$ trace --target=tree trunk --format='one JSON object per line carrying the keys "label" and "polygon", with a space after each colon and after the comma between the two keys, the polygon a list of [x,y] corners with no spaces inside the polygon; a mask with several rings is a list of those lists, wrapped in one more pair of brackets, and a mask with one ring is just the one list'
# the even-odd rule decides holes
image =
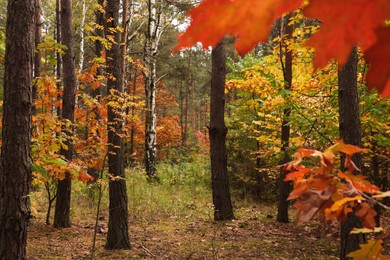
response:
{"label": "tree trunk", "polygon": [[84,34],[84,30],[86,15],[87,10],[86,7],[86,0],[82,0],[82,17],[80,25],[80,39],[81,37],[80,44],[79,63],[79,71],[82,72],[84,63],[84,53],[85,55],[84,46],[85,38]]}
{"label": "tree trunk", "polygon": [[[109,181],[109,215],[108,230],[106,246],[107,249],[131,249],[128,232],[128,205],[127,192],[124,168],[123,146],[122,137],[121,138],[123,120],[115,111],[114,107],[108,105],[108,168],[109,174],[113,176]],[[117,94],[122,92],[123,88],[123,82],[121,82],[121,53],[119,44],[120,38],[120,32],[115,30],[119,25],[119,12],[120,0],[107,1],[105,21],[107,21],[105,30],[106,36],[111,36],[116,42],[112,44],[111,48],[107,50],[107,57],[106,61],[108,77],[107,86],[109,97],[109,103],[112,99],[111,91],[114,90]],[[115,29],[112,31],[109,29]]]}
{"label": "tree trunk", "polygon": [[[62,42],[61,37],[61,0],[56,0],[56,40],[58,43]],[[58,91],[62,91],[62,82],[61,84],[62,76],[62,57],[59,51],[56,51],[56,56],[57,62],[56,69],[57,83],[57,87]],[[57,116],[60,117],[62,116],[62,110],[60,106],[57,106]],[[57,100],[61,100],[61,96],[59,95],[58,94]]]}
{"label": "tree trunk", "polygon": [[[282,25],[281,32],[280,58],[282,66],[284,79],[284,90],[291,90],[292,78],[292,52],[289,48],[288,50],[286,41],[291,41],[292,37],[293,29],[292,25],[289,25],[291,14],[288,14],[282,18],[281,27]],[[288,213],[288,206],[289,204],[287,199],[290,191],[290,187],[289,183],[284,181],[287,172],[286,171],[284,166],[280,167],[279,183],[278,206],[277,221],[285,223],[289,222]],[[290,161],[290,157],[288,151],[289,146],[290,130],[289,118],[290,116],[291,110],[289,107],[285,107],[283,113],[283,119],[281,129],[281,140],[282,146],[281,150],[283,154],[282,157],[281,164],[284,164]],[[283,60],[283,55],[284,57],[284,63]]]}
{"label": "tree trunk", "polygon": [[35,80],[33,85],[32,88],[32,95],[33,105],[32,112],[34,116],[36,114],[36,110],[34,102],[38,99],[37,86],[37,78],[40,77],[41,73],[41,51],[38,47],[38,46],[41,42],[42,27],[41,18],[41,0],[35,0],[35,20],[36,24],[35,29],[35,45],[34,66],[34,76]]}
{"label": "tree trunk", "polygon": [[31,181],[31,153],[30,149],[31,133],[32,89],[32,70],[34,46],[35,12],[34,1],[27,0],[9,1],[7,9],[6,38],[6,50],[4,66],[4,93],[2,135],[0,174],[0,259],[27,259],[26,254],[27,226],[30,214],[29,192]]}
{"label": "tree trunk", "polygon": [[[67,48],[63,57],[64,67],[63,65],[64,84],[62,110],[62,119],[67,120],[73,123],[74,121],[75,95],[75,91],[77,83],[75,69],[73,45],[72,26],[72,0],[61,0],[61,22],[62,44],[66,46]],[[59,228],[66,228],[71,226],[70,217],[71,185],[71,177],[69,172],[65,172],[65,179],[58,181],[57,194],[54,221],[53,226]],[[67,137],[66,141],[67,149],[60,148],[60,154],[64,156],[67,161],[71,161],[73,156],[73,143],[71,139],[73,134],[72,127],[69,129],[63,128],[63,132]]]}
{"label": "tree trunk", "polygon": [[156,0],[148,0],[148,27],[144,49],[144,64],[145,68],[143,72],[145,80],[146,109],[145,124],[145,155],[144,162],[147,176],[151,179],[155,178],[157,174],[156,167],[156,124],[157,124],[155,99],[156,91],[156,59],[160,37],[162,32],[160,26],[160,22],[161,10],[158,8]]}
{"label": "tree trunk", "polygon": [[226,139],[227,131],[224,120],[225,96],[226,59],[224,42],[222,40],[212,51],[212,70],[211,91],[210,114],[210,126],[209,130],[210,140],[211,169],[212,177],[212,188],[214,211],[214,220],[227,220],[234,219],[233,209],[231,201],[228,177],[227,164]]}
{"label": "tree trunk", "polygon": [[[357,67],[358,59],[356,46],[352,51],[347,62],[343,68],[339,69],[338,76],[338,81],[339,89],[338,93],[339,105],[339,126],[340,138],[344,140],[345,143],[362,147],[361,138],[359,108],[357,81]],[[365,238],[363,234],[349,235],[350,231],[354,228],[362,227],[361,221],[353,214],[349,214],[348,219],[341,224],[341,244],[340,259],[347,259],[347,254],[358,249],[360,244],[365,242]],[[360,154],[355,154],[353,157],[353,161],[360,170],[362,167],[362,158]],[[344,158],[341,159],[341,166],[343,169]]]}

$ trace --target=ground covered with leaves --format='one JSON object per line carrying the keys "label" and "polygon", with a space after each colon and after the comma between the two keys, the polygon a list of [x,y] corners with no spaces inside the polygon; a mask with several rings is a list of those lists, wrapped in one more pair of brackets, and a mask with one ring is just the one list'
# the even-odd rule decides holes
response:
{"label": "ground covered with leaves", "polygon": [[[97,239],[95,257],[97,259],[195,259],[332,259],[338,259],[339,229],[337,225],[328,225],[317,219],[307,225],[297,225],[293,223],[282,224],[275,221],[275,207],[268,205],[252,205],[236,209],[236,220],[217,223],[212,220],[210,215],[197,209],[188,209],[187,214],[182,216],[156,215],[146,219],[141,216],[130,220],[130,233],[133,249],[129,250],[109,251],[104,249],[107,230],[106,226],[107,218],[106,214],[100,218]],[[90,259],[93,236],[93,219],[87,220],[85,219],[73,224],[72,228],[62,229],[55,229],[44,224],[44,219],[34,218],[30,224],[28,240],[28,259]],[[382,235],[385,246],[389,246],[389,236]],[[388,218],[386,218],[382,226],[387,226]]]}

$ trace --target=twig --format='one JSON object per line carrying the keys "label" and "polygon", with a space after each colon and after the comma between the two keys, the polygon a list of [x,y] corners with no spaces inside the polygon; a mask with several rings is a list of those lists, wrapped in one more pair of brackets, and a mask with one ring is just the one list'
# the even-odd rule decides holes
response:
{"label": "twig", "polygon": [[390,210],[390,207],[378,201],[367,195],[362,192],[358,191],[360,195],[361,195],[368,200],[379,205],[385,209],[388,210]]}
{"label": "twig", "polygon": [[156,258],[156,255],[155,255],[147,248],[140,243],[139,243],[135,241],[134,242],[134,243],[140,246],[140,247],[154,258]]}

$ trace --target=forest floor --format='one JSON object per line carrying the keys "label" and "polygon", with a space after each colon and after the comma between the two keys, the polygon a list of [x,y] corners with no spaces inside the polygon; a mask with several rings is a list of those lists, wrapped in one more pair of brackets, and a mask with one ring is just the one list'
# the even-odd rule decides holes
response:
{"label": "forest floor", "polygon": [[[132,246],[132,250],[121,250],[109,251],[104,249],[107,229],[107,212],[102,212],[99,223],[100,231],[97,235],[96,248],[94,259],[338,259],[339,237],[339,228],[337,223],[328,225],[318,218],[306,225],[298,225],[294,223],[281,224],[275,221],[276,206],[253,203],[239,208],[235,212],[237,220],[221,222],[212,222],[210,211],[202,211],[198,209],[189,207],[186,211],[176,215],[168,214],[157,214],[146,217],[142,214],[134,215],[130,218],[130,234]],[[38,216],[31,221],[28,236],[28,259],[91,259],[91,249],[93,237],[93,218],[79,218],[73,221],[72,228],[58,229],[45,225],[43,217]],[[388,213],[382,220],[383,226],[388,228],[381,236],[384,241],[387,255],[389,251],[390,241],[389,223],[390,217]],[[292,209],[291,216],[296,213]]]}

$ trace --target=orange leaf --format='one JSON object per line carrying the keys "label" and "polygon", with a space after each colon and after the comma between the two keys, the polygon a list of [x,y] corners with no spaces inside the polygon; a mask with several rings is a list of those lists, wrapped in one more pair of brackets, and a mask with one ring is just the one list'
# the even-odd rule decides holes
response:
{"label": "orange leaf", "polygon": [[367,74],[366,80],[370,89],[375,88],[381,93],[383,97],[390,95],[390,43],[390,27],[381,27],[376,30],[377,42],[372,47],[365,51],[365,58],[367,62],[371,63],[370,67]]}
{"label": "orange leaf", "polygon": [[293,191],[289,194],[288,199],[289,200],[291,200],[297,198],[308,189],[308,184],[307,186],[306,180],[300,180],[302,181],[298,181],[294,182],[294,186]]}
{"label": "orange leaf", "polygon": [[352,211],[350,208],[346,207],[346,204],[353,201],[363,200],[364,199],[360,196],[354,196],[356,197],[349,198],[349,197],[338,200],[329,208],[325,210],[325,216],[327,220],[329,220],[333,218],[337,218],[338,220],[342,220],[346,218],[347,214]]}
{"label": "orange leaf", "polygon": [[184,33],[179,36],[179,42],[173,51],[178,51],[179,49],[193,46],[198,42],[202,42],[204,48],[211,46],[215,46],[225,35],[238,36],[236,43],[236,49],[242,55],[246,54],[260,42],[266,40],[270,32],[272,23],[279,17],[284,14],[298,9],[303,1],[301,0],[205,0],[198,6],[192,9],[189,14],[192,20],[190,25]]}
{"label": "orange leaf", "polygon": [[375,43],[377,38],[375,33],[375,29],[383,24],[388,17],[390,12],[390,1],[386,0],[328,0],[313,0],[303,11],[304,15],[314,18],[319,19],[322,23],[320,30],[308,41],[308,45],[317,49],[314,62],[316,68],[321,67],[326,65],[330,59],[336,59],[341,65],[345,64],[354,45],[359,44],[365,50],[370,47]]}
{"label": "orange leaf", "polygon": [[87,173],[83,173],[79,175],[78,178],[81,182],[85,184],[86,183],[91,180],[91,182],[94,178],[90,175]]}
{"label": "orange leaf", "polygon": [[292,181],[299,180],[303,178],[312,171],[311,170],[311,169],[299,166],[297,167],[297,171],[292,172],[286,175],[284,181]]}
{"label": "orange leaf", "polygon": [[354,175],[348,172],[344,172],[339,171],[338,176],[347,180],[348,181],[352,182],[353,186],[359,191],[361,192],[365,192],[373,194],[378,193],[376,192],[380,190],[380,188],[376,186],[365,180],[364,181],[365,176],[359,175]]}
{"label": "orange leaf", "polygon": [[362,219],[363,223],[364,226],[370,229],[374,229],[376,225],[375,216],[377,215],[376,211],[369,206],[369,204],[365,203],[361,203],[359,209],[355,211],[355,215],[360,218]]}
{"label": "orange leaf", "polygon": [[346,144],[341,140],[339,141],[338,142],[338,151],[351,156],[356,153],[360,153],[365,151],[364,149],[357,146],[352,145],[350,144]]}

